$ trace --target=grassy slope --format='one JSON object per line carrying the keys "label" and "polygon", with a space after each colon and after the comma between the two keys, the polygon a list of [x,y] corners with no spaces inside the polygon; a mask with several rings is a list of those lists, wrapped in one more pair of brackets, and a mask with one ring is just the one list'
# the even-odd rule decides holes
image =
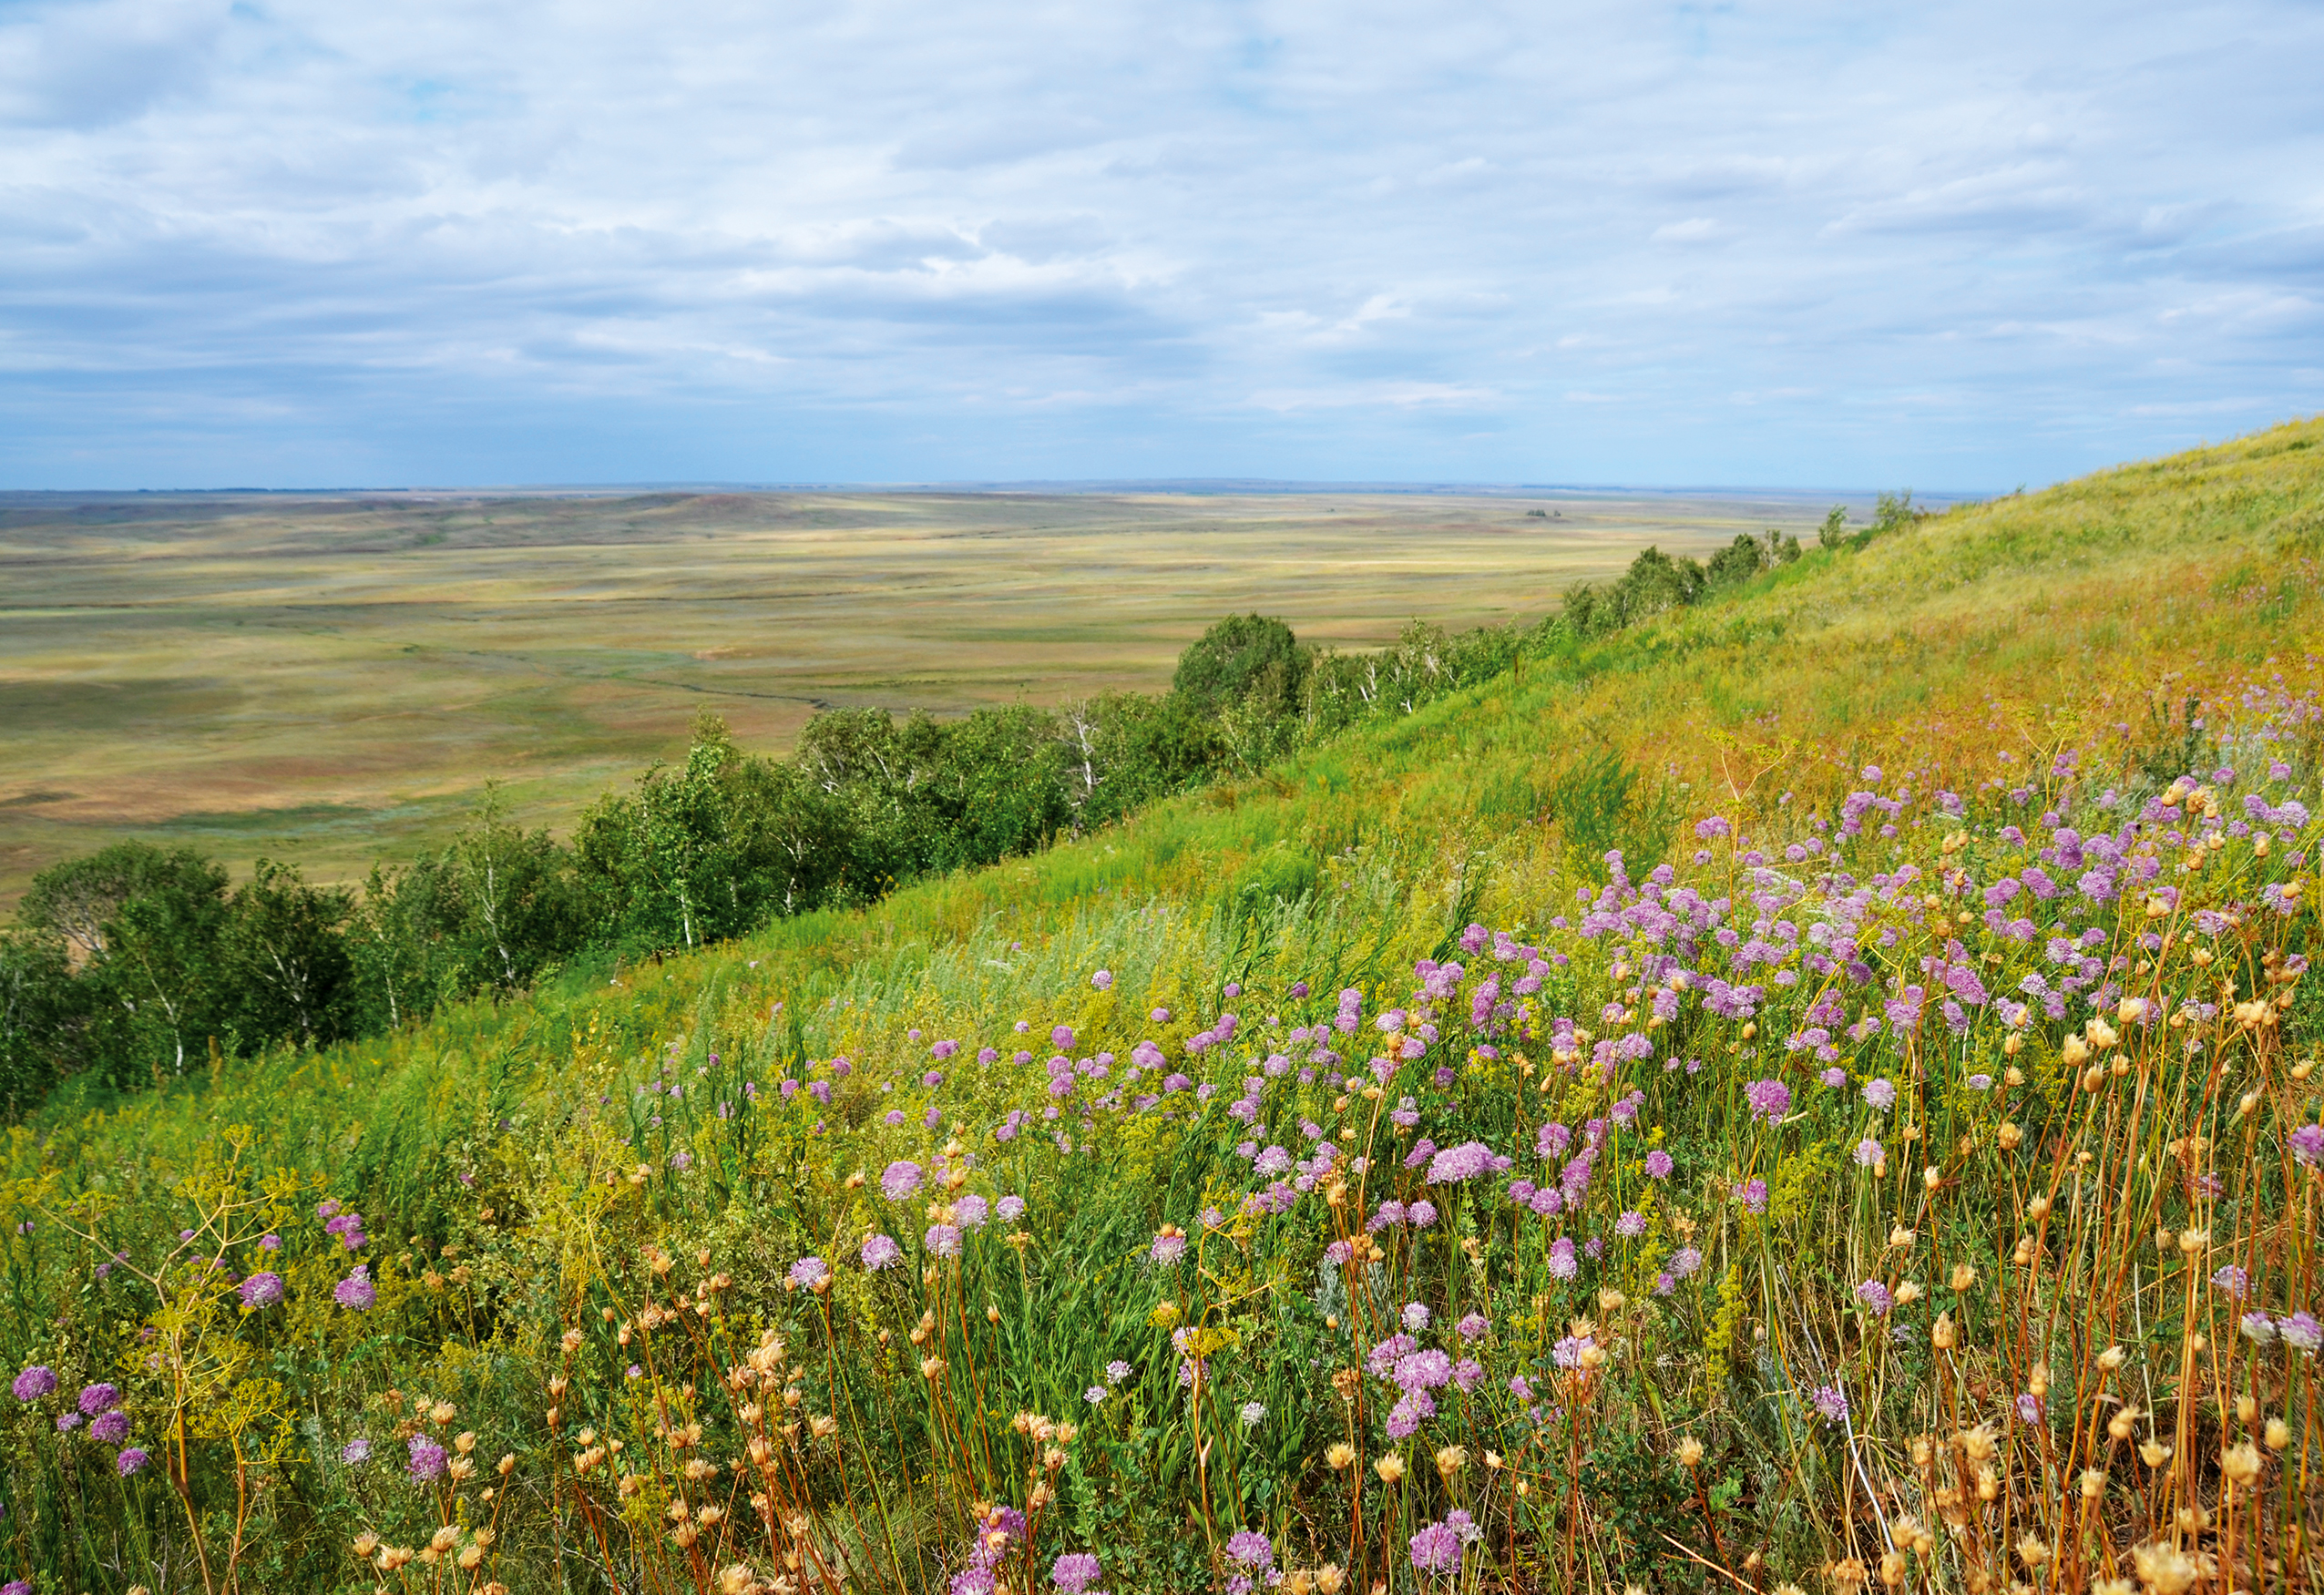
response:
{"label": "grassy slope", "polygon": [[[1404,883],[1409,909],[1371,956],[1377,970],[1434,946],[1451,920],[1428,895],[1467,869],[1472,911],[1495,924],[1518,920],[1559,858],[1554,832],[1510,814],[1511,792],[1541,792],[1580,751],[1608,745],[1670,774],[1700,807],[1807,805],[1834,796],[1847,772],[1868,761],[1991,756],[1996,775],[2045,761],[2059,745],[2143,728],[2154,689],[2195,690],[2214,674],[2265,663],[2284,639],[2324,635],[2316,563],[2324,546],[2324,421],[2304,421],[2241,440],[1954,512],[1858,554],[1812,554],[1744,596],[1666,618],[1623,637],[1528,662],[1520,674],[1300,756],[1266,777],[1164,805],[1128,826],[1001,867],[914,885],[871,910],[787,921],[745,942],[643,969],[577,971],[525,1001],[468,1006],[408,1033],[312,1058],[286,1058],[147,1097],[101,1106],[67,1092],[11,1138],[8,1169],[128,1182],[165,1180],[224,1125],[251,1125],[262,1157],[320,1172],[419,1226],[457,1201],[445,1169],[495,1139],[501,1120],[546,1118],[577,1047],[609,1059],[686,1033],[773,1037],[758,1020],[773,999],[806,1017],[803,1042],[818,1056],[875,1033],[878,1019],[931,1012],[957,984],[960,943],[981,935],[1027,942],[1068,968],[1078,950],[1101,951],[1144,901],[1206,909],[1256,856],[1285,844],[1337,854],[1357,844]],[[1041,990],[1043,960],[983,998]],[[2303,655],[2278,667],[2312,680],[2316,659]]]}

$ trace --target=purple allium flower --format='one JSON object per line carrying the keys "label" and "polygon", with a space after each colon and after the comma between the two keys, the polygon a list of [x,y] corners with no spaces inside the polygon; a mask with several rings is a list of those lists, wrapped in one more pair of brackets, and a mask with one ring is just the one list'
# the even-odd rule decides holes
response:
{"label": "purple allium flower", "polygon": [[367,1310],[375,1304],[375,1291],[373,1283],[369,1280],[367,1265],[359,1265],[334,1287],[334,1299],[341,1306],[354,1310]]}
{"label": "purple allium flower", "polygon": [[1458,1530],[1446,1522],[1432,1522],[1423,1527],[1411,1537],[1408,1549],[1412,1565],[1419,1573],[1453,1577],[1458,1575],[1462,1559],[1462,1541]]}
{"label": "purple allium flower", "polygon": [[128,1437],[129,1425],[126,1413],[117,1408],[102,1413],[90,1422],[89,1431],[92,1439],[109,1446],[118,1446]]}
{"label": "purple allium flower", "polygon": [[956,1222],[965,1229],[981,1228],[988,1221],[990,1210],[986,1199],[975,1193],[968,1193],[961,1196],[954,1204]]}
{"label": "purple allium flower", "polygon": [[884,1195],[891,1201],[901,1201],[916,1192],[922,1184],[924,1171],[918,1164],[906,1160],[897,1160],[890,1163],[883,1172],[880,1182]]}
{"label": "purple allium flower", "polygon": [[1481,1142],[1472,1140],[1437,1152],[1429,1162],[1426,1178],[1431,1185],[1463,1181],[1491,1171],[1494,1154]]}
{"label": "purple allium flower", "polygon": [[352,1466],[358,1466],[368,1462],[372,1455],[372,1444],[367,1437],[358,1437],[348,1441],[342,1448],[341,1457],[343,1463]]}
{"label": "purple allium flower", "polygon": [[2029,1425],[2038,1424],[2041,1420],[2042,1412],[2042,1399],[2028,1391],[2016,1396],[2014,1405],[2017,1415],[2021,1421]]}
{"label": "purple allium flower", "polygon": [[1756,1178],[1746,1182],[1738,1191],[1738,1195],[1748,1212],[1756,1214],[1765,1212],[1768,1199],[1768,1189],[1766,1181]]}
{"label": "purple allium flower", "polygon": [[1437,1221],[1438,1215],[1438,1211],[1432,1203],[1425,1200],[1413,1201],[1407,1210],[1407,1220],[1414,1228],[1424,1229],[1431,1227]]}
{"label": "purple allium flower", "polygon": [[2324,1345],[2324,1325],[2306,1312],[2297,1312],[2276,1320],[2277,1331],[2285,1343],[2295,1349],[2312,1355]]}
{"label": "purple allium flower", "polygon": [[254,1273],[241,1283],[239,1293],[243,1304],[253,1310],[265,1308],[282,1301],[284,1294],[284,1286],[282,1275],[270,1272]]}
{"label": "purple allium flower", "polygon": [[121,1451],[117,1457],[116,1465],[118,1476],[125,1478],[133,1476],[144,1467],[149,1460],[149,1454],[142,1448],[129,1447]]}
{"label": "purple allium flower", "polygon": [[1702,1262],[1702,1253],[1696,1249],[1689,1246],[1681,1248],[1669,1259],[1668,1269],[1674,1279],[1684,1279],[1698,1270]]}
{"label": "purple allium flower", "polygon": [[1876,1280],[1866,1280],[1858,1284],[1854,1293],[1858,1299],[1877,1315],[1886,1315],[1893,1306],[1893,1295],[1884,1283]]}
{"label": "purple allium flower", "polygon": [[1089,1387],[1085,1393],[1085,1400],[1091,1406],[1101,1405],[1107,1399],[1110,1393],[1104,1385],[1093,1385]]}
{"label": "purple allium flower", "polygon": [[811,1254],[798,1258],[789,1270],[786,1278],[792,1287],[797,1289],[812,1289],[830,1277],[830,1271],[820,1256]]}
{"label": "purple allium flower", "polygon": [[1848,1076],[1845,1070],[1836,1066],[1826,1069],[1819,1076],[1820,1082],[1828,1089],[1844,1089],[1848,1083]]}
{"label": "purple allium flower", "polygon": [[1089,1587],[1101,1574],[1099,1558],[1088,1552],[1060,1554],[1052,1566],[1051,1580],[1063,1595],[1090,1595]]}
{"label": "purple allium flower", "polygon": [[82,1426],[86,1420],[83,1415],[75,1411],[68,1411],[56,1417],[56,1427],[59,1433],[69,1433]]}
{"label": "purple allium flower", "polygon": [[1791,1091],[1781,1080],[1765,1079],[1749,1082],[1746,1088],[1746,1096],[1754,1117],[1771,1124],[1778,1120],[1788,1111],[1791,1102]]}
{"label": "purple allium flower", "polygon": [[1633,1209],[1621,1212],[1614,1225],[1616,1235],[1628,1239],[1636,1238],[1643,1234],[1647,1228],[1647,1221],[1643,1213]]}
{"label": "purple allium flower", "polygon": [[866,1270],[876,1272],[898,1261],[901,1256],[901,1250],[897,1242],[883,1232],[872,1236],[864,1243],[861,1252],[862,1263]]}
{"label": "purple allium flower", "polygon": [[1400,1316],[1406,1331],[1416,1334],[1426,1330],[1431,1320],[1430,1310],[1423,1304],[1412,1301],[1403,1307]]}
{"label": "purple allium flower", "polygon": [[1003,1195],[995,1204],[994,1212],[1002,1222],[1013,1222],[1020,1219],[1026,1210],[1026,1202],[1022,1197],[1015,1195]]}
{"label": "purple allium flower", "polygon": [[928,1229],[924,1238],[924,1243],[927,1251],[937,1256],[949,1258],[959,1255],[962,1242],[962,1232],[957,1226],[938,1222]]}
{"label": "purple allium flower", "polygon": [[2315,1166],[2324,1161],[2324,1125],[2308,1124],[2296,1129],[2289,1136],[2289,1146],[2296,1161],[2306,1166]]}
{"label": "purple allium flower", "polygon": [[1657,1180],[1666,1179],[1674,1171],[1674,1161],[1669,1153],[1659,1149],[1649,1152],[1644,1161],[1644,1171],[1649,1177]]}
{"label": "purple allium flower", "polygon": [[1105,1365],[1105,1375],[1109,1384],[1118,1385],[1132,1372],[1130,1363],[1117,1359]]}
{"label": "purple allium flower", "polygon": [[77,1404],[83,1415],[93,1416],[118,1406],[119,1393],[118,1387],[109,1383],[96,1383],[85,1386],[79,1394]]}
{"label": "purple allium flower", "polygon": [[1816,1409],[1827,1423],[1839,1423],[1848,1416],[1849,1407],[1845,1393],[1838,1386],[1818,1386],[1812,1394],[1811,1401]]}
{"label": "purple allium flower", "polygon": [[1272,1566],[1274,1559],[1272,1546],[1268,1537],[1246,1529],[1229,1537],[1225,1549],[1227,1557],[1245,1568],[1264,1569]]}
{"label": "purple allium flower", "polygon": [[1884,1113],[1893,1109],[1898,1099],[1897,1088],[1891,1080],[1882,1076],[1868,1082],[1863,1088],[1862,1096],[1867,1104]]}
{"label": "purple allium flower", "polygon": [[15,1397],[20,1402],[30,1403],[52,1394],[57,1386],[57,1379],[53,1370],[45,1365],[36,1365],[26,1368],[15,1376],[11,1386]]}
{"label": "purple allium flower", "polygon": [[1393,1382],[1407,1394],[1439,1388],[1450,1381],[1453,1370],[1452,1361],[1447,1353],[1433,1347],[1414,1352],[1398,1358],[1392,1373]]}
{"label": "purple allium flower", "polygon": [[271,1251],[279,1251],[282,1245],[281,1236],[271,1233],[261,1237],[257,1244],[262,1249]]}
{"label": "purple allium flower", "polygon": [[1110,970],[1101,968],[1093,973],[1090,978],[1091,987],[1100,991],[1109,990],[1113,982],[1113,976]]}
{"label": "purple allium flower", "polygon": [[1164,1265],[1175,1263],[1184,1253],[1186,1247],[1185,1236],[1172,1230],[1166,1230],[1157,1235],[1151,1246],[1150,1254],[1152,1261]]}
{"label": "purple allium flower", "polygon": [[1569,1236],[1561,1235],[1552,1242],[1548,1257],[1548,1269],[1552,1276],[1561,1280],[1571,1280],[1578,1274],[1579,1265],[1574,1241]]}
{"label": "purple allium flower", "polygon": [[2232,1263],[2220,1268],[2213,1277],[2212,1284],[2231,1298],[2239,1301],[2248,1293],[2249,1286],[2248,1275],[2243,1268]]}
{"label": "purple allium flower", "polygon": [[1854,1160],[1859,1167],[1869,1169],[1885,1162],[1885,1150],[1881,1143],[1876,1139],[1868,1137],[1859,1141],[1854,1150]]}
{"label": "purple allium flower", "polygon": [[443,1477],[447,1465],[447,1453],[442,1446],[427,1436],[416,1435],[409,1438],[407,1473],[416,1482],[432,1482]]}
{"label": "purple allium flower", "polygon": [[1490,1321],[1482,1314],[1473,1312],[1459,1320],[1456,1326],[1457,1332],[1464,1341],[1473,1341],[1482,1337],[1490,1330]]}

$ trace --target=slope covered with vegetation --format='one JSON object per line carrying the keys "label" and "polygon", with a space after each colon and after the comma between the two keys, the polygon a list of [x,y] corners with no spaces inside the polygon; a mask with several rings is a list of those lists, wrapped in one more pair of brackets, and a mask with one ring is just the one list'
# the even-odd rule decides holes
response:
{"label": "slope covered with vegetation", "polygon": [[1622,600],[1619,629],[1542,628],[1495,673],[1035,854],[788,917],[709,951],[610,969],[576,963],[520,997],[456,1005],[363,1044],[216,1059],[131,1096],[79,1077],[9,1136],[0,1347],[12,1358],[2,1570],[46,1588],[1022,1590],[1838,1587],[2273,1589],[2318,1576],[2318,1001],[2305,970],[2317,928],[2324,425],[2309,423],[1809,551],[1730,591]]}

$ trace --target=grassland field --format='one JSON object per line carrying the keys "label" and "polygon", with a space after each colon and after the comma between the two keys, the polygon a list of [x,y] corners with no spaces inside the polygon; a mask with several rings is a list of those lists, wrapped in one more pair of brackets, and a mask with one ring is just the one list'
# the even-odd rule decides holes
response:
{"label": "grassland field", "polygon": [[456,826],[485,779],[504,779],[517,819],[559,829],[592,797],[655,758],[676,755],[695,710],[712,706],[752,751],[782,752],[816,709],[867,706],[949,713],[1021,698],[1043,705],[1113,688],[1159,690],[1183,646],[1222,614],[1256,609],[1287,618],[1304,639],[1339,648],[1381,645],[1415,616],[1453,628],[1541,616],[1571,581],[1611,577],[1643,545],[1699,556],[1741,531],[1811,527],[1833,501],[1826,496],[1638,494],[672,493],[640,495],[0,495],[0,913],[46,864],[126,836],[200,845],[244,871],[256,854],[292,858],[319,881],[356,880],[375,858],[405,856]]}

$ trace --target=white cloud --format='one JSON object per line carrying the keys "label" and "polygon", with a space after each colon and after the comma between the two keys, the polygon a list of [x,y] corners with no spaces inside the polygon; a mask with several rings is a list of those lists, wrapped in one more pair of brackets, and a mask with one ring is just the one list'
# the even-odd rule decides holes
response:
{"label": "white cloud", "polygon": [[0,486],[345,480],[1008,478],[1136,475],[1978,485],[2040,479],[2186,439],[2206,404],[2255,419],[2324,405],[2324,226],[2310,178],[2324,161],[2308,66],[2324,53],[2324,15],[2298,0],[2226,0],[2198,14],[2156,1],[1872,11],[1831,1],[1665,14],[1596,0],[1547,16],[1469,0],[1134,0],[1114,6],[920,0],[707,0],[673,11],[590,0],[353,6],[329,0],[36,0],[0,11]]}

